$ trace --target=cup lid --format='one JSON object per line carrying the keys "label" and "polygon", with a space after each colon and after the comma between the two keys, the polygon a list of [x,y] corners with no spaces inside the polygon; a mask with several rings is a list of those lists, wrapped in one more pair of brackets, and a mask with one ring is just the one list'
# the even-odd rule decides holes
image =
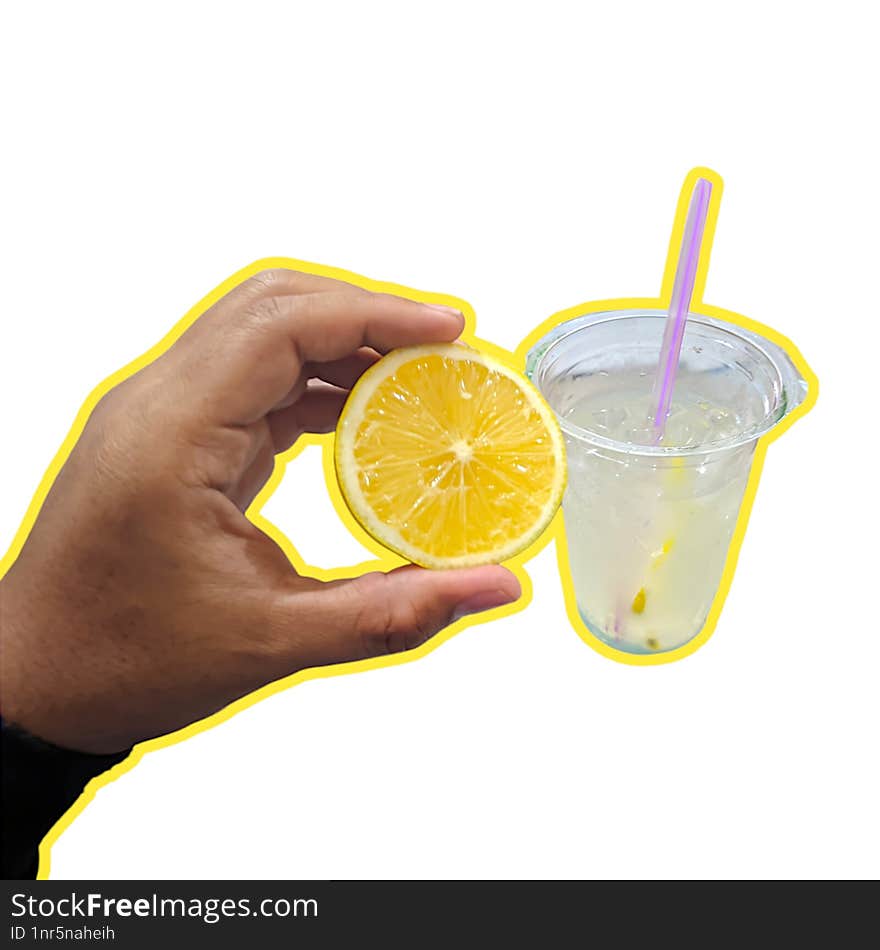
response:
{"label": "cup lid", "polygon": [[[568,420],[560,417],[560,426],[570,435],[605,447],[618,449],[631,453],[657,455],[690,455],[730,448],[758,439],[773,428],[805,399],[808,393],[808,383],[785,350],[779,345],[757,333],[739,325],[692,311],[688,316],[688,326],[704,329],[715,328],[725,335],[737,337],[758,350],[771,366],[778,381],[778,399],[773,409],[757,424],[736,435],[710,444],[683,447],[634,445],[622,443],[574,425]],[[635,308],[591,313],[565,320],[553,328],[532,346],[526,354],[526,376],[541,389],[541,373],[546,355],[567,337],[591,325],[630,318],[655,318],[665,322],[667,314],[663,309]]]}

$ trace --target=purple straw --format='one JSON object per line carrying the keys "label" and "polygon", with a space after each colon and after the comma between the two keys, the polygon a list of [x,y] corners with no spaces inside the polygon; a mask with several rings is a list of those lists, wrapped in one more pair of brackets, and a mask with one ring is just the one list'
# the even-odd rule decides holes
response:
{"label": "purple straw", "polygon": [[662,437],[670,407],[679,361],[680,351],[695,281],[700,251],[710,200],[712,186],[710,181],[700,178],[695,185],[690,204],[680,251],[669,311],[666,321],[654,391],[656,410],[652,419],[658,441]]}

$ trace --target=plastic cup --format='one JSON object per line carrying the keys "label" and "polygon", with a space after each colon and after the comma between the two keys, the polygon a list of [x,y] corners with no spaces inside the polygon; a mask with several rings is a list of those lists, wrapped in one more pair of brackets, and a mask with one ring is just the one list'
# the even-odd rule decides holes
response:
{"label": "plastic cup", "polygon": [[689,313],[681,350],[680,373],[712,405],[732,408],[736,422],[719,437],[686,447],[622,442],[602,434],[602,426],[576,424],[569,416],[585,395],[600,394],[604,405],[613,406],[618,380],[655,374],[667,313],[662,310],[638,309],[589,314],[558,325],[529,351],[526,370],[558,417],[567,444],[568,482],[563,508],[570,574],[579,613],[589,631],[614,649],[635,654],[662,653],[682,646],[702,631],[719,588],[758,441],[805,399],[808,385],[784,350],[769,340],[739,326],[695,313]]}

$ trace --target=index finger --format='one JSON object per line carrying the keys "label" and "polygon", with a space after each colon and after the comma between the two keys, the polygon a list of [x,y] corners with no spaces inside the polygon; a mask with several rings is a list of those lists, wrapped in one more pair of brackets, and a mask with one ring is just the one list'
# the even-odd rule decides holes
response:
{"label": "index finger", "polygon": [[225,307],[232,305],[246,305],[267,297],[316,293],[325,293],[343,290],[358,293],[370,292],[349,282],[308,272],[286,268],[270,268],[256,273],[240,283],[225,295],[216,306]]}
{"label": "index finger", "polygon": [[275,296],[262,299],[243,309],[234,308],[196,321],[187,355],[187,389],[213,419],[226,424],[249,424],[265,415],[289,392],[307,362],[320,363],[340,359],[367,345],[383,353],[399,346],[436,342],[450,342],[458,337],[464,326],[463,314],[452,308],[431,305],[392,295],[367,292],[334,291],[321,293]]}

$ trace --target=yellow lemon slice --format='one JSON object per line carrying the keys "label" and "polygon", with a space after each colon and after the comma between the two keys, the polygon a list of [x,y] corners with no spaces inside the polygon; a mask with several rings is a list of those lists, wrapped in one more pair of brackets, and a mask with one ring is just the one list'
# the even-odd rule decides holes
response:
{"label": "yellow lemon slice", "polygon": [[565,485],[565,446],[553,413],[533,386],[517,372],[488,356],[462,344],[434,344],[394,350],[365,372],[350,393],[337,427],[335,453],[337,476],[345,502],[360,525],[385,546],[416,563],[435,569],[505,561],[528,546],[548,525],[560,503]]}

